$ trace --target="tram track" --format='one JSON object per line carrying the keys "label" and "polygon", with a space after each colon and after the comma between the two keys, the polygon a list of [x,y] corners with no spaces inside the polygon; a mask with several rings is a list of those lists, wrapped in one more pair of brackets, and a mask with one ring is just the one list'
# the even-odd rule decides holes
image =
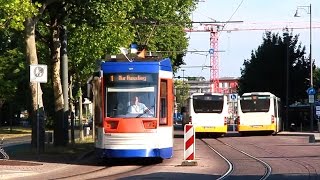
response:
{"label": "tram track", "polygon": [[[233,146],[222,141],[218,139],[214,139],[221,144],[230,148],[252,159],[261,164],[265,169],[264,174],[258,179],[263,180],[264,180],[268,178],[271,175],[272,169],[270,165],[264,161],[245,152]],[[203,139],[200,139],[201,143],[202,142],[209,148],[213,151],[219,156],[226,161],[229,167],[227,171],[218,178],[218,180],[226,179],[227,178],[231,176],[234,172],[235,166],[233,162],[225,155],[215,148],[211,145],[210,144],[210,143]]]}
{"label": "tram track", "polygon": [[[79,174],[68,176],[66,176],[58,178],[54,178],[54,180],[62,180],[69,179],[67,180],[74,179],[113,179],[117,179],[128,176],[135,173],[144,171],[149,166],[140,166],[142,167],[137,167],[128,171],[117,172],[115,173],[110,173],[110,171],[115,171],[111,169],[113,168],[111,167],[106,167],[91,171]],[[122,168],[124,168],[123,166]]]}
{"label": "tram track", "polygon": [[297,160],[291,159],[288,158],[283,155],[280,155],[270,151],[266,149],[255,144],[249,144],[272,155],[277,155],[277,157],[282,158],[285,160],[295,163],[303,167],[304,168],[305,168],[308,173],[308,178],[311,179],[312,179],[313,176],[318,176],[315,166],[314,168],[310,163],[302,162]]}
{"label": "tram track", "polygon": [[[310,162],[310,159],[305,159],[309,156],[297,155],[293,155],[288,151],[279,151],[273,146],[268,145],[264,144],[264,147],[260,145],[261,141],[257,141],[249,142],[249,144],[247,140],[245,146],[242,146],[241,150],[248,152],[259,152],[259,158],[264,160],[268,159],[269,162],[272,163],[272,167],[276,169],[273,178],[279,176],[279,169],[291,169],[282,175],[284,176],[293,177],[299,176],[304,177],[308,179],[319,179],[318,177],[319,173],[315,164]],[[236,139],[229,138],[227,142],[226,139],[222,139],[225,143],[233,144],[239,144],[238,140]],[[300,144],[295,146],[301,146]],[[239,149],[241,147],[236,147]],[[315,156],[310,156],[313,157]]]}
{"label": "tram track", "polygon": [[[111,163],[107,162],[105,167],[101,166],[102,164],[98,167],[93,170],[88,171],[84,171],[80,173],[77,173],[72,175],[68,175],[56,178],[50,178],[53,180],[60,180],[69,179],[67,180],[74,179],[117,179],[125,177],[136,174],[137,173],[142,172],[156,165],[156,163],[150,163],[150,161],[139,161],[135,163],[132,163],[135,161],[126,161],[128,162],[115,163]],[[76,170],[78,169],[73,169]]]}

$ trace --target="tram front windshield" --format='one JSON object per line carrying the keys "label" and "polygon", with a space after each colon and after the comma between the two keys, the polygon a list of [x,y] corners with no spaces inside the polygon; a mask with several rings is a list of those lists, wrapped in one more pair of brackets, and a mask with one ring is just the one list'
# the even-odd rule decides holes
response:
{"label": "tram front windshield", "polygon": [[223,106],[224,102],[223,95],[196,95],[194,96],[193,97],[193,106],[195,113],[221,113],[223,110]]}
{"label": "tram front windshield", "polygon": [[156,74],[126,74],[122,73],[120,74],[112,74],[105,76],[105,96],[106,94],[105,103],[105,107],[106,117],[136,118],[155,117],[156,115],[156,109],[157,99],[156,101],[157,93],[157,87],[158,83]]}
{"label": "tram front windshield", "polygon": [[243,113],[252,112],[268,112],[270,108],[270,96],[268,95],[250,95],[248,96],[244,96],[240,98],[240,103],[241,109]]}

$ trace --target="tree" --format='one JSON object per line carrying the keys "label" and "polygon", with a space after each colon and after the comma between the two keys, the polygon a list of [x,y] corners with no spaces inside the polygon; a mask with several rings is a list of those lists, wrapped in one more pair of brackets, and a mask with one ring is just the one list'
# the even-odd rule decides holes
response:
{"label": "tree", "polygon": [[313,75],[314,85],[317,92],[317,95],[316,100],[319,100],[320,98],[320,68],[315,68],[314,73],[313,71]]}
{"label": "tree", "polygon": [[[87,80],[97,68],[97,60],[102,58],[107,54],[119,54],[119,47],[128,47],[133,42],[137,42],[141,45],[146,45],[149,51],[166,51],[171,50],[172,52],[164,53],[164,56],[170,56],[174,65],[174,69],[183,63],[182,53],[188,46],[183,27],[186,25],[186,22],[190,22],[189,15],[194,6],[194,1],[190,0],[186,1],[176,1],[168,0],[159,2],[157,1],[145,1],[138,0],[134,1],[110,2],[103,3],[92,1],[79,1],[69,6],[70,11],[68,13],[72,14],[69,19],[70,24],[68,25],[69,33],[69,48],[71,75],[75,85],[79,88],[83,87]],[[82,90],[78,89],[76,94],[79,99],[82,95]],[[178,26],[174,26],[172,22],[182,22]],[[166,23],[160,26],[159,22]],[[82,101],[78,100],[80,107]],[[175,52],[175,50],[180,51],[180,53]]]}
{"label": "tree", "polygon": [[[36,118],[35,113],[39,110],[44,114],[44,101],[43,96],[47,96],[46,101],[47,99],[48,109],[55,106],[55,111],[61,109],[62,103],[62,98],[59,66],[60,58],[60,52],[59,50],[61,42],[59,35],[61,26],[65,25],[69,31],[69,40],[70,73],[73,77],[74,82],[79,82],[78,88],[84,85],[88,78],[96,68],[96,59],[101,59],[106,53],[110,53],[114,54],[119,53],[118,47],[127,46],[133,42],[145,42],[144,45],[148,45],[148,50],[172,51],[163,55],[170,56],[175,66],[174,69],[183,63],[183,52],[187,47],[187,40],[185,36],[184,27],[190,21],[189,16],[195,5],[196,0],[183,0],[147,1],[143,0],[125,1],[109,1],[93,0],[89,1],[85,0],[74,1],[66,0],[0,0],[0,29],[9,28],[14,28],[18,30],[24,30],[25,50],[24,54],[27,60],[25,66],[26,68],[31,64],[47,63],[49,76],[54,77],[48,80],[54,85],[51,88],[48,84],[43,84],[39,87],[34,83],[29,84],[31,96],[32,94],[30,111],[33,118],[32,133],[32,146],[37,147],[37,136],[44,137],[44,128],[41,126],[40,134],[36,134]],[[155,19],[158,23],[151,25],[152,24],[135,23],[142,19],[149,20]],[[43,87],[47,91],[53,88],[53,93],[42,94]],[[54,106],[50,105],[49,99],[53,99]],[[172,24],[179,22],[177,26]],[[57,137],[56,141],[60,141]]]}
{"label": "tree", "polygon": [[308,79],[310,76],[310,63],[308,58],[304,57],[305,51],[305,47],[302,47],[301,43],[298,43],[298,35],[289,34],[288,30],[285,30],[281,38],[278,33],[265,32],[262,43],[251,55],[251,59],[244,60],[244,66],[241,70],[241,76],[239,82],[239,95],[243,94],[244,92],[265,91],[271,92],[280,97],[283,102],[286,100],[286,81],[287,59],[288,57],[289,89],[289,104],[306,98],[306,93],[305,91],[309,85]]}
{"label": "tree", "polygon": [[193,0],[162,0],[164,1],[152,0],[146,1],[140,0],[135,3],[134,11],[130,13],[132,17],[135,17],[134,21],[136,25],[133,27],[132,31],[135,31],[135,41],[139,44],[147,47],[148,51],[162,51],[163,56],[170,57],[172,61],[174,72],[180,65],[184,64],[183,59],[184,53],[187,49],[188,45],[188,40],[184,31],[185,26],[190,26],[191,22],[190,18],[190,14],[195,8],[197,1]]}
{"label": "tree", "polygon": [[181,80],[175,80],[174,83],[176,98],[177,107],[178,111],[184,106],[187,106],[189,94],[190,85]]}
{"label": "tree", "polygon": [[[28,65],[33,64],[38,64],[38,60],[36,51],[35,34],[35,25],[38,20],[38,15],[40,15],[48,4],[49,2],[41,4],[37,2],[34,3],[30,0],[24,0],[18,1],[12,0],[6,1],[8,0],[0,0],[0,9],[2,10],[0,14],[1,19],[0,20],[0,28],[12,28],[18,30],[24,30],[25,36],[25,44],[26,42],[25,50],[25,54],[27,58]],[[40,87],[39,89],[35,82],[29,84],[32,96],[32,105],[31,116],[33,120],[32,125],[32,146],[35,147],[38,145],[36,140],[40,135],[36,133],[36,119],[35,112],[39,109],[43,109],[42,92]],[[44,133],[42,129],[41,133],[44,138]],[[44,145],[42,142],[42,147]]]}
{"label": "tree", "polygon": [[[161,41],[166,40],[166,45],[156,44],[154,50],[161,50],[161,46],[167,49],[175,49],[184,50],[187,46],[187,40],[183,31],[183,25],[190,20],[188,14],[194,4],[193,0],[178,2],[170,0],[164,1],[159,4],[150,3],[138,0],[134,1],[110,2],[103,2],[96,0],[89,1],[83,0],[79,1],[69,1],[52,3],[47,8],[50,15],[42,16],[42,19],[49,24],[51,30],[49,43],[52,55],[51,58],[53,63],[52,70],[53,77],[52,80],[54,91],[56,114],[62,109],[63,104],[59,66],[60,52],[59,46],[60,40],[58,37],[60,32],[58,26],[66,25],[69,32],[68,40],[70,67],[70,75],[75,82],[79,83],[76,87],[81,88],[86,82],[89,77],[96,68],[96,60],[104,56],[106,52],[115,54],[119,52],[118,47],[126,46],[135,41],[148,38],[152,40],[148,44],[152,45]],[[167,22],[173,23],[177,20],[183,21],[179,27],[172,28],[167,31],[163,29],[158,30],[160,26],[157,29],[158,34],[150,36],[139,32],[151,28],[150,24],[144,25],[135,24],[136,20],[140,20],[140,13],[144,14],[143,18],[151,19],[156,16],[159,19],[163,19]],[[174,62],[180,61],[176,65],[182,64],[182,57],[179,53],[175,59],[174,53],[170,55]],[[156,11],[161,11],[169,18],[161,18]],[[77,97],[82,96],[81,89],[78,89]],[[147,3],[149,8],[144,8],[141,2]],[[58,122],[60,118],[56,118],[54,122]],[[60,13],[62,9],[65,9],[64,13]],[[82,101],[78,100],[80,107]],[[169,12],[167,7],[172,7]],[[64,18],[64,24],[61,23]],[[54,134],[58,136],[59,132]],[[58,140],[63,138],[54,138]],[[174,2],[174,6],[170,5]]]}
{"label": "tree", "polygon": [[[19,114],[19,110],[26,109],[27,99],[27,91],[25,91],[27,85],[26,81],[28,81],[27,77],[23,75],[26,73],[25,63],[23,60],[24,55],[20,52],[18,47],[6,50],[2,53],[0,53],[0,85],[1,83],[0,92],[0,111],[3,104],[7,104],[9,108],[6,112],[0,114],[0,124],[4,123],[4,121],[11,122],[14,117],[14,114]],[[14,36],[10,38],[15,39]]]}
{"label": "tree", "polygon": [[14,0],[0,0],[0,10],[1,8],[0,17],[0,29],[2,29],[11,28],[16,30],[20,30],[20,31],[24,29],[24,23],[26,18],[29,18],[37,15],[38,11],[38,8],[42,5],[37,2],[33,3],[29,0],[18,0],[20,1]]}

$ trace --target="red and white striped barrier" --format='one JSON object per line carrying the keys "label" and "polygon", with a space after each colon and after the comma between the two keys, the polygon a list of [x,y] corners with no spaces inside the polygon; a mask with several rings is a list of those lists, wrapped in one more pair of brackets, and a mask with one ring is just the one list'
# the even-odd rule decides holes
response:
{"label": "red and white striped barrier", "polygon": [[190,161],[195,159],[195,135],[194,128],[192,124],[186,124],[184,127],[184,160]]}

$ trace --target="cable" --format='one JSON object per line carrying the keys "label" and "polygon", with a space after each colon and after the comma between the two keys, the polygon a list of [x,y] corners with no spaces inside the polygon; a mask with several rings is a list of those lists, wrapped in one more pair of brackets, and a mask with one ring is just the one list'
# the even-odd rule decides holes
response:
{"label": "cable", "polygon": [[224,28],[232,18],[234,15],[238,10],[242,4],[244,0],[242,0],[236,9],[231,16],[227,22],[227,23],[224,24],[222,28],[223,31]]}

